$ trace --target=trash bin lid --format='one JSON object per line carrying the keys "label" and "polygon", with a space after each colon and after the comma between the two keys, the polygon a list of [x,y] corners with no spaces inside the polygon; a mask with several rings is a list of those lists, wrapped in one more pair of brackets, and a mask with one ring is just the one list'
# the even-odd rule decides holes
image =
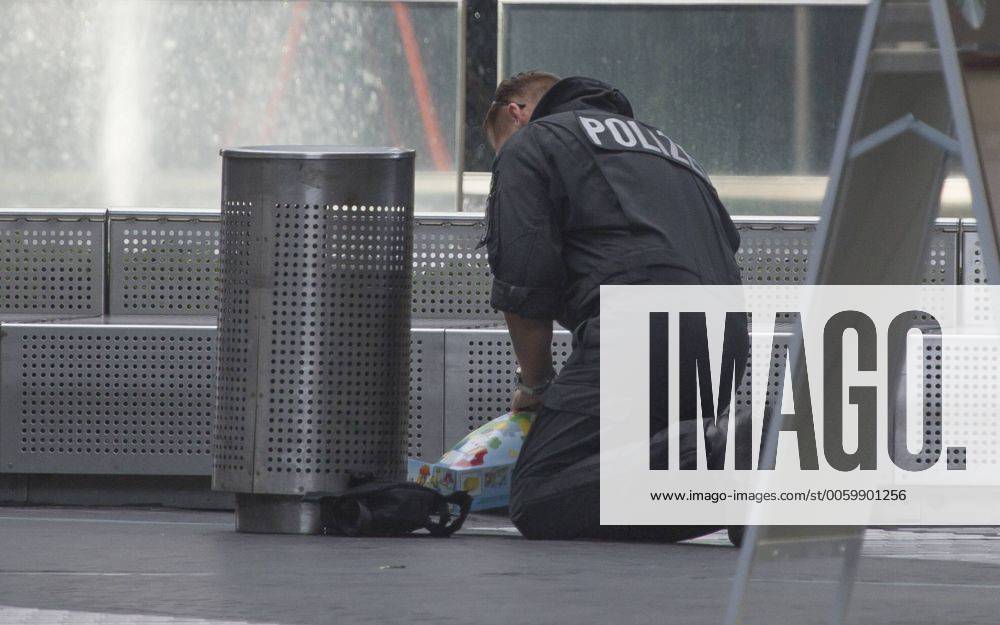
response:
{"label": "trash bin lid", "polygon": [[220,154],[224,157],[247,158],[329,159],[412,159],[416,155],[414,150],[391,147],[313,145],[280,145],[276,146],[250,146],[235,148],[228,148],[220,150]]}

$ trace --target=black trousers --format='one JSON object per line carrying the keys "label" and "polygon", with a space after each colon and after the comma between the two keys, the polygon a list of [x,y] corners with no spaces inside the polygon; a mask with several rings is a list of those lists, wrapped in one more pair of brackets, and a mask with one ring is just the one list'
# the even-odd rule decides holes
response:
{"label": "black trousers", "polygon": [[[511,519],[520,532],[529,539],[585,539],[636,540],[674,542],[708,534],[721,528],[708,526],[601,526],[599,516],[599,417],[545,408],[539,413],[526,439],[513,472],[510,502]],[[667,440],[663,437],[653,445],[665,445]]]}

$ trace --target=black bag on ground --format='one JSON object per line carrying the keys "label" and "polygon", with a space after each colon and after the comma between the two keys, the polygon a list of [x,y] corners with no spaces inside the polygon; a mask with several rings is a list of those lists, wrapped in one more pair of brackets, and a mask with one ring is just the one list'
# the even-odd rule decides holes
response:
{"label": "black bag on ground", "polygon": [[[304,497],[305,501],[320,504],[322,533],[352,536],[381,537],[402,536],[423,528],[435,537],[447,537],[461,528],[470,510],[472,499],[468,493],[460,491],[446,496],[424,486],[408,482],[396,482],[372,479],[349,488],[342,494],[322,493],[312,493]],[[452,506],[459,508],[457,515],[453,513]]]}

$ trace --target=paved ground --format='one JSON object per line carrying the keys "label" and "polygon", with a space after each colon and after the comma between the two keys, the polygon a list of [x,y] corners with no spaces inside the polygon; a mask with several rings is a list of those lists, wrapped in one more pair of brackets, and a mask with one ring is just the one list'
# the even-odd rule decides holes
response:
{"label": "paved ground", "polygon": [[[385,624],[475,624],[676,623],[686,625],[721,622],[738,554],[721,533],[681,545],[529,542],[516,535],[502,517],[476,517],[471,528],[452,538],[360,539],[235,534],[230,514],[180,511],[0,508],[0,623],[106,623],[148,625],[166,623]],[[1000,620],[1000,531],[968,530],[869,531],[849,621],[860,624],[996,624]],[[803,624],[824,622],[820,610],[831,601],[836,571],[828,560],[766,563],[756,568],[746,623]]]}

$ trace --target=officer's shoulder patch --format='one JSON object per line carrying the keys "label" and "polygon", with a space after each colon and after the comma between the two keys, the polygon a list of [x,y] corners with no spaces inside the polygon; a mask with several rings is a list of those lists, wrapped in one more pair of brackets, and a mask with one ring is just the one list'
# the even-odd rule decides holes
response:
{"label": "officer's shoulder patch", "polygon": [[605,150],[642,152],[656,155],[689,169],[708,183],[712,184],[702,167],[678,145],[660,130],[652,126],[627,117],[608,113],[592,112],[577,112],[576,116],[585,136],[595,147]]}

